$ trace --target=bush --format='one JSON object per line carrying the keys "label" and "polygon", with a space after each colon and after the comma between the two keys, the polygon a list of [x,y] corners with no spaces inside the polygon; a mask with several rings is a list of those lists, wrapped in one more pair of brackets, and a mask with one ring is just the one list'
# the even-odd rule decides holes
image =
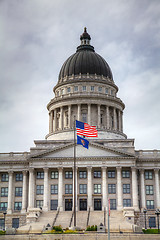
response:
{"label": "bush", "polygon": [[61,226],[60,225],[58,226],[53,226],[53,230],[55,230],[57,232],[63,232],[63,230]]}
{"label": "bush", "polygon": [[160,229],[158,233],[158,229],[146,229],[148,230],[143,229],[143,233],[146,234],[156,234],[160,233]]}
{"label": "bush", "polygon": [[0,235],[5,235],[5,231],[0,230]]}
{"label": "bush", "polygon": [[73,230],[68,230],[70,229],[66,230],[65,230],[64,234],[77,234],[77,231]]}
{"label": "bush", "polygon": [[86,229],[86,231],[97,231],[97,225],[91,225],[93,226],[88,226]]}

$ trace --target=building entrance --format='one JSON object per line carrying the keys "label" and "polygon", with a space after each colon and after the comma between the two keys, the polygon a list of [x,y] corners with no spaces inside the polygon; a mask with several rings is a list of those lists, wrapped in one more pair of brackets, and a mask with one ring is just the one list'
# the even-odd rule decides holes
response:
{"label": "building entrance", "polygon": [[80,199],[79,204],[80,202],[80,211],[87,211],[87,199]]}
{"label": "building entrance", "polygon": [[95,210],[99,211],[102,210],[101,201],[101,199],[94,199],[94,210]]}
{"label": "building entrance", "polygon": [[72,199],[65,199],[65,211],[72,211]]}

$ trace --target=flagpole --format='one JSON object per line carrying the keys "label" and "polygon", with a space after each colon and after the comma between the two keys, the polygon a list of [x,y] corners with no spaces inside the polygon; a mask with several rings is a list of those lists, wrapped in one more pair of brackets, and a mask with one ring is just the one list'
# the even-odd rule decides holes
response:
{"label": "flagpole", "polygon": [[74,118],[74,227],[76,227],[76,134],[75,127],[76,129],[75,121],[76,123],[75,115]]}

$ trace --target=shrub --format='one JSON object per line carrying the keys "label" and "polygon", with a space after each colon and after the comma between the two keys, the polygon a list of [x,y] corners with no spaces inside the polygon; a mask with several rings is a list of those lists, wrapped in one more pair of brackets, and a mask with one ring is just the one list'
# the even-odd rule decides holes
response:
{"label": "shrub", "polygon": [[0,235],[5,235],[5,231],[0,230]]}
{"label": "shrub", "polygon": [[143,229],[143,233],[146,234],[156,234],[160,233],[160,229],[158,233],[158,229],[146,229],[148,230]]}
{"label": "shrub", "polygon": [[91,225],[93,226],[88,226],[86,229],[86,231],[97,231],[97,225]]}
{"label": "shrub", "polygon": [[53,230],[55,230],[57,232],[63,232],[63,230],[61,226],[60,225],[58,226],[53,226]]}

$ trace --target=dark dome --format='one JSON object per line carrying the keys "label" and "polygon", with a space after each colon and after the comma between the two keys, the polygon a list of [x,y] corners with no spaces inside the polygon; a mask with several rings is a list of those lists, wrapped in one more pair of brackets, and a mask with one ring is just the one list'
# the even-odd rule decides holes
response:
{"label": "dark dome", "polygon": [[94,47],[89,44],[89,42],[84,42],[84,39],[91,40],[90,36],[86,31],[86,27],[84,32],[81,36],[81,45],[77,47],[77,51],[66,60],[63,65],[60,71],[59,76],[59,80],[65,78],[63,77],[69,76],[89,73],[90,74],[102,75],[109,78],[113,81],[112,73],[110,68],[106,61],[99,55],[94,51]]}

